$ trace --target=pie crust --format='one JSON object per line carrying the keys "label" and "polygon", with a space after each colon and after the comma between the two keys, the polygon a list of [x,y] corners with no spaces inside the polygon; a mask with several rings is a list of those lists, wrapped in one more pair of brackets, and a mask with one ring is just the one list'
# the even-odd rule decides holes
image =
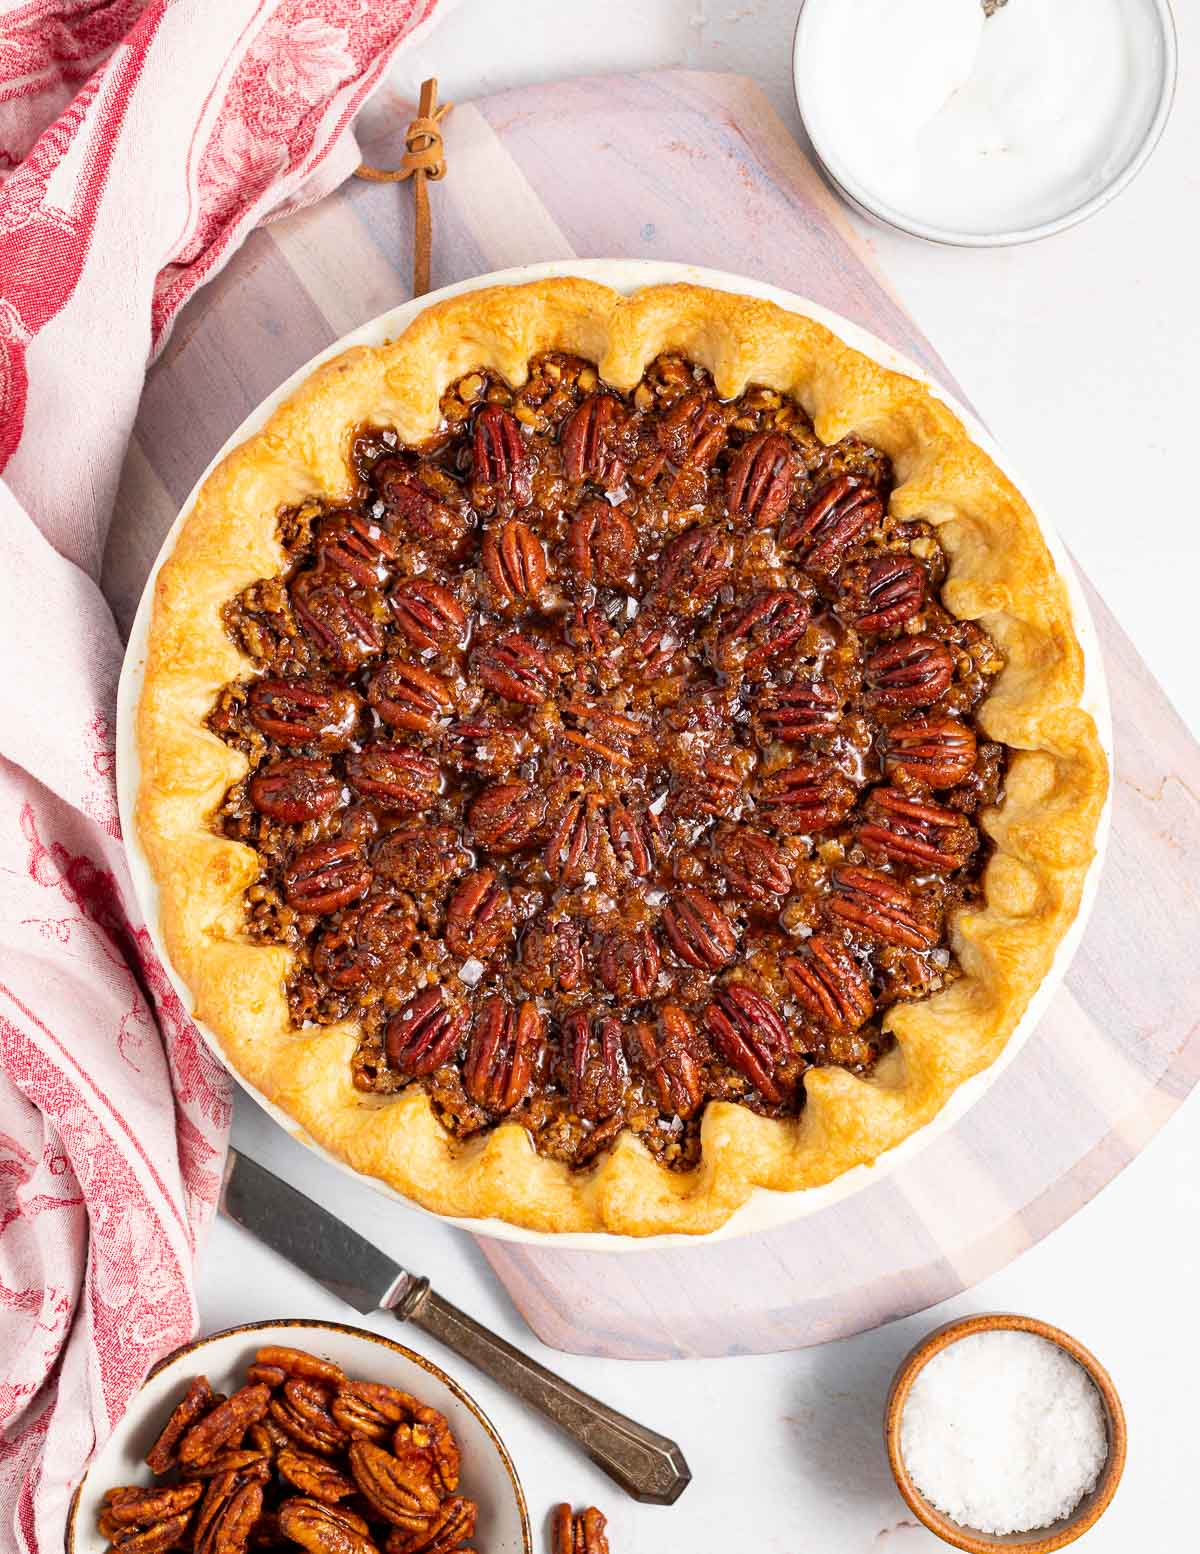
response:
{"label": "pie crust", "polygon": [[[596,283],[568,277],[470,292],[427,309],[395,342],[351,349],[314,372],[257,434],[228,455],[204,483],[157,580],[137,738],[142,773],[135,821],[159,891],[162,935],[173,962],[231,1067],[325,1149],[439,1214],[501,1219],[542,1232],[704,1233],[722,1225],[757,1186],[785,1192],[817,1186],[877,1157],[931,1120],[961,1084],[1000,1055],[1077,913],[1108,786],[1107,765],[1092,717],[1081,707],[1085,667],[1065,588],[1030,507],[952,413],[918,382],[882,367],[810,319],[757,299],[685,285],[650,287],[627,297]],[[984,906],[959,910],[950,937],[963,976],[924,1002],[892,1005],[884,1022],[897,1041],[866,1079],[834,1066],[809,1069],[802,1115],[778,1121],[729,1102],[710,1102],[703,1119],[701,1163],[689,1172],[666,1170],[628,1131],[586,1172],[538,1154],[522,1126],[505,1123],[475,1139],[453,1140],[416,1085],[395,1096],[363,1094],[350,1079],[357,1027],[351,1022],[303,1030],[291,1025],[284,988],[293,952],[251,942],[243,931],[243,892],[259,874],[257,852],[214,832],[213,815],[248,763],[205,725],[218,691],[249,668],[223,627],[222,606],[250,583],[287,567],[275,520],[280,509],[311,497],[344,502],[353,488],[349,445],[358,426],[390,426],[410,445],[434,434],[443,389],[472,368],[491,368],[518,387],[533,356],[554,350],[595,361],[603,381],[628,391],[660,352],[677,351],[710,371],[723,398],[755,382],[796,397],[827,444],[853,432],[890,455],[897,476],[889,511],[935,524],[952,563],[941,601],[957,617],[981,623],[1007,662],[975,716],[984,734],[1011,747],[1004,801],[981,818],[994,849],[983,876]]]}

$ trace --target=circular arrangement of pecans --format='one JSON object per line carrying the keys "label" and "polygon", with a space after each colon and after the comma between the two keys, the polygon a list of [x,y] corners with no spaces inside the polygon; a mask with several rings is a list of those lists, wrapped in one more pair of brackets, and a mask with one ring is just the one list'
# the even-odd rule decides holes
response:
{"label": "circular arrangement of pecans", "polygon": [[[160,1554],[181,1548],[196,1554],[245,1554],[245,1550],[301,1548],[315,1554],[467,1554],[476,1523],[476,1504],[458,1494],[460,1453],[446,1418],[408,1393],[382,1383],[349,1379],[336,1364],[296,1349],[272,1346],[259,1350],[242,1386],[227,1397],[213,1392],[204,1376],[194,1379],[145,1458],[158,1484],[113,1488],[105,1494],[98,1528],[116,1554]],[[593,1544],[578,1545],[593,1554]]]}
{"label": "circular arrangement of pecans", "polygon": [[441,432],[421,448],[403,448],[391,431],[361,428],[352,437],[357,494],[344,508],[310,502],[279,515],[290,567],[228,603],[225,624],[258,673],[221,691],[209,726],[249,755],[250,774],[226,794],[216,825],[260,853],[261,875],[247,893],[247,932],[296,951],[288,998],[296,1025],[358,1020],[354,1083],[376,1093],[423,1084],[442,1123],[458,1138],[516,1120],[544,1154],[584,1167],[628,1129],[668,1166],[695,1165],[706,1103],[731,1100],[776,1117],[799,1112],[807,1067],[834,1063],[866,1075],[891,1043],[880,1022],[889,1005],[940,990],[959,973],[948,937],[953,911],[977,898],[988,849],[977,819],[1002,796],[1006,749],[982,736],[973,715],[1003,661],[986,633],[939,603],[948,561],[932,524],[892,516],[890,460],[854,434],[826,446],[799,402],[760,386],[723,402],[706,372],[676,355],[657,358],[630,395],[609,389],[588,362],[555,354],[534,359],[520,388],[475,371],[445,391]]}

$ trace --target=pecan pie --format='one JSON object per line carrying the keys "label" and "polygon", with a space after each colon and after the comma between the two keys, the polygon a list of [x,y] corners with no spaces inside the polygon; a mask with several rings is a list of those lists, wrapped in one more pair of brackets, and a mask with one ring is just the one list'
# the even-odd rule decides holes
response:
{"label": "pecan pie", "polygon": [[234,1068],[328,1148],[439,1212],[502,1217],[534,1228],[701,1232],[722,1223],[757,1184],[785,1191],[825,1182],[909,1135],[1001,1050],[1076,912],[1108,780],[1093,722],[1080,705],[1084,666],[1062,582],[1025,501],[929,391],[850,350],[812,321],[754,300],[684,286],[624,297],[582,280],[473,293],[430,309],[394,344],[349,352],[324,367],[206,482],[159,579],[141,714],[139,830],[160,886],[166,944]]}

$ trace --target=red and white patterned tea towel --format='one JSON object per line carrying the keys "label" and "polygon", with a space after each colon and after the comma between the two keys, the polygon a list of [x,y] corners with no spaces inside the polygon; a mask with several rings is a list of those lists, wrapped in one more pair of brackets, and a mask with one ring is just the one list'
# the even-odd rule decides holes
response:
{"label": "red and white patterned tea towel", "polygon": [[0,0],[0,1554],[59,1551],[72,1487],[154,1360],[194,1331],[193,1259],[214,1208],[229,1116],[229,1088],[167,983],[134,905],[120,841],[114,791],[114,700],[123,647],[97,581],[111,507],[146,368],[184,302],[258,223],[323,197],[358,164],[352,121],[394,54],[443,0]]}

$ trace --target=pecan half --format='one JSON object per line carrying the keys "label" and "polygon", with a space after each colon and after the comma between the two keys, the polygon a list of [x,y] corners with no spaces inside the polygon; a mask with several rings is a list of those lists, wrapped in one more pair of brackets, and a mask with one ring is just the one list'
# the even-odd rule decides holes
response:
{"label": "pecan half", "polygon": [[635,678],[652,679],[678,671],[677,660],[684,651],[684,640],[669,622],[651,620],[628,633],[622,645],[626,662],[626,672]]}
{"label": "pecan half", "polygon": [[937,943],[938,933],[921,906],[897,880],[879,871],[855,866],[837,866],[830,872],[831,893],[828,909],[837,922],[884,942],[903,945],[913,949],[928,949]]}
{"label": "pecan half", "polygon": [[555,821],[543,853],[544,866],[551,878],[566,884],[577,883],[595,868],[605,828],[605,820],[599,795],[587,794],[568,803]]}
{"label": "pecan half", "polygon": [[343,837],[315,843],[304,849],[293,858],[284,874],[284,892],[288,905],[304,913],[316,915],[335,912],[366,895],[372,883],[372,871],[362,854],[359,843],[352,838]]}
{"label": "pecan half", "polygon": [[311,1554],[379,1554],[376,1544],[370,1539],[368,1524],[356,1514],[341,1507],[335,1507],[307,1498],[294,1498],[286,1501],[279,1507],[278,1528],[283,1537],[300,1546]]}
{"label": "pecan half", "polygon": [[686,885],[675,892],[662,914],[663,929],[674,952],[685,963],[701,970],[719,970],[734,959],[737,949],[737,940],[733,926],[723,912],[697,888]]}
{"label": "pecan half", "polygon": [[456,889],[447,907],[444,936],[447,947],[454,955],[464,958],[473,956],[485,961],[512,936],[514,919],[511,897],[507,887],[498,881],[495,870],[486,867],[466,877]]}
{"label": "pecan half", "polygon": [[606,1534],[606,1519],[594,1506],[574,1515],[569,1504],[559,1504],[553,1513],[552,1530],[553,1554],[609,1554],[609,1546]]}
{"label": "pecan half", "polygon": [[424,1531],[413,1534],[406,1531],[398,1531],[390,1534],[386,1546],[387,1554],[462,1554],[465,1542],[474,1535],[478,1509],[473,1501],[460,1497],[452,1497],[443,1502],[430,1519]]}
{"label": "pecan half", "polygon": [[[666,488],[668,502],[686,506],[697,506],[704,497],[706,473],[725,444],[728,435],[729,411],[707,391],[697,389],[679,399],[657,424],[656,431],[661,451],[675,465],[675,475]],[[651,472],[648,468],[639,471],[643,479]]]}
{"label": "pecan half", "polygon": [[947,644],[927,635],[906,635],[876,649],[866,660],[864,675],[878,705],[892,707],[928,705],[937,700],[950,684],[953,672],[953,659]]}
{"label": "pecan half", "polygon": [[346,1434],[330,1414],[331,1393],[324,1385],[294,1376],[283,1385],[282,1392],[271,1399],[269,1409],[271,1417],[292,1440],[314,1452],[324,1455],[332,1455],[346,1445]]}
{"label": "pecan half", "polygon": [[791,499],[794,480],[796,457],[793,445],[787,436],[779,432],[765,431],[751,436],[731,459],[727,470],[725,490],[727,508],[731,517],[756,528],[765,528],[776,522],[787,509]]}
{"label": "pecan half", "polygon": [[369,681],[367,699],[385,722],[393,727],[414,732],[433,732],[454,707],[454,693],[449,681],[424,667],[391,657]]}
{"label": "pecan half", "polygon": [[776,1076],[776,1068],[787,1047],[787,1030],[777,1010],[764,996],[745,983],[731,982],[722,987],[705,1012],[705,1024],[720,1054],[770,1103],[777,1104],[783,1100],[784,1092]]}
{"label": "pecan half", "polygon": [[810,605],[803,596],[794,590],[773,589],[757,593],[732,621],[720,638],[721,667],[729,669],[738,667],[747,672],[755,670],[790,647],[803,635],[810,616]]}
{"label": "pecan half", "polygon": [[267,1411],[270,1393],[268,1388],[259,1384],[253,1384],[239,1389],[192,1425],[179,1440],[177,1453],[179,1462],[184,1468],[190,1468],[202,1462],[230,1443],[240,1440],[250,1426],[262,1418]]}
{"label": "pecan half", "polygon": [[748,826],[723,826],[715,833],[712,844],[714,856],[730,888],[745,899],[775,904],[792,890],[792,877],[786,850],[777,840]]}
{"label": "pecan half", "polygon": [[657,816],[650,809],[635,809],[622,802],[615,802],[608,807],[608,832],[614,854],[635,876],[649,875],[662,844],[662,826]]}
{"label": "pecan half", "polygon": [[625,466],[612,445],[622,417],[617,401],[608,394],[595,394],[584,400],[564,423],[561,439],[564,471],[568,480],[574,483],[589,481],[608,489],[615,489],[624,480]]}
{"label": "pecan half", "polygon": [[445,1415],[426,1405],[418,1405],[411,1422],[398,1426],[393,1437],[393,1451],[398,1460],[408,1468],[417,1468],[419,1472],[431,1478],[440,1493],[451,1494],[457,1489],[461,1464],[459,1450]]}
{"label": "pecan half", "polygon": [[299,574],[290,586],[290,597],[295,615],[313,642],[340,669],[353,672],[382,649],[384,640],[371,592],[354,588],[348,578],[318,569]]}
{"label": "pecan half", "polygon": [[564,743],[572,745],[610,765],[626,769],[633,765],[631,755],[640,739],[648,733],[645,723],[622,714],[603,703],[594,703],[577,698],[561,702],[560,711],[563,721],[561,736]]}
{"label": "pecan half", "polygon": [[192,1380],[184,1396],[170,1415],[162,1431],[145,1457],[146,1465],[157,1475],[163,1475],[175,1466],[177,1444],[185,1432],[218,1401],[205,1377],[199,1376]]}
{"label": "pecan half", "polygon": [[953,787],[964,780],[974,768],[977,746],[974,731],[953,718],[921,716],[891,726],[886,732],[885,765],[889,774],[899,771],[935,790]]}
{"label": "pecan half", "polygon": [[868,981],[857,963],[843,944],[835,937],[818,934],[809,938],[800,954],[785,958],[781,963],[781,968],[794,994],[810,1015],[835,1031],[853,1031],[863,1024],[874,1012],[874,1002]]}
{"label": "pecan half", "polygon": [[402,581],[393,587],[388,600],[395,625],[412,646],[423,652],[446,651],[462,645],[468,616],[449,589],[425,577],[419,576]]}
{"label": "pecan half", "polygon": [[491,785],[483,790],[471,803],[468,813],[468,821],[476,842],[491,853],[504,854],[514,852],[525,846],[544,821],[546,806],[545,796],[528,782],[515,781]]}
{"label": "pecan half", "polygon": [[336,1363],[288,1346],[268,1345],[256,1352],[256,1363],[283,1371],[284,1375],[324,1383],[331,1386],[342,1386],[346,1381],[345,1373]]}
{"label": "pecan half", "polygon": [[659,578],[649,597],[653,603],[659,603],[684,615],[694,615],[704,608],[726,581],[732,568],[733,553],[729,538],[716,526],[698,525],[683,531],[663,549]]}
{"label": "pecan half", "polygon": [[140,1486],[117,1487],[106,1492],[98,1521],[98,1530],[116,1549],[134,1554],[159,1554],[180,1544],[193,1517],[195,1505],[205,1490],[199,1481],[168,1487],[144,1488]]}
{"label": "pecan half", "polygon": [[578,508],[571,520],[567,536],[567,555],[579,581],[613,586],[627,579],[634,559],[636,540],[633,526],[625,515],[602,498],[588,498]]}
{"label": "pecan half", "polygon": [[[418,919],[416,906],[410,896],[398,894],[376,896],[352,913],[344,914],[340,925],[325,932],[312,948],[313,968],[335,989],[348,990],[382,979],[400,969],[416,935]],[[251,1373],[251,1380],[267,1380],[267,1375],[256,1376]],[[279,1372],[279,1383],[284,1379],[284,1372]],[[271,1367],[257,1367],[266,1373]]]}
{"label": "pecan half", "polygon": [[446,1006],[441,987],[431,987],[418,992],[391,1018],[387,1026],[386,1047],[389,1060],[400,1073],[411,1078],[425,1077],[446,1062],[457,1047],[465,1031],[468,1017],[464,1010],[452,1010]]}
{"label": "pecan half", "polygon": [[348,1452],[350,1469],[359,1490],[375,1512],[392,1525],[417,1531],[423,1530],[439,1506],[440,1498],[428,1477],[422,1475],[370,1440],[362,1436],[352,1439]]}
{"label": "pecan half", "polygon": [[497,497],[507,495],[520,507],[530,501],[532,472],[527,449],[516,417],[508,410],[496,404],[488,404],[479,411],[475,419],[472,442],[473,497],[477,506],[483,508],[493,505]]}
{"label": "pecan half", "polygon": [[533,920],[522,934],[516,980],[531,994],[547,996],[554,988],[568,993],[578,986],[583,974],[582,948],[577,924],[569,917],[549,918],[543,914]]}
{"label": "pecan half", "polygon": [[442,771],[434,759],[408,747],[375,743],[348,755],[345,762],[346,778],[355,792],[388,810],[416,812],[428,809],[441,791]]}
{"label": "pecan half", "polygon": [[960,812],[915,799],[893,788],[877,788],[871,792],[867,807],[867,821],[857,832],[859,843],[869,853],[878,854],[890,862],[943,871],[957,870],[966,864],[978,844],[977,830]]}
{"label": "pecan half", "polygon": [[270,677],[255,682],[248,693],[247,707],[250,720],[260,732],[280,745],[299,746],[310,745],[327,752],[342,750],[350,744],[356,734],[362,703],[351,690],[325,687],[312,681],[294,681]]}
{"label": "pecan half", "polygon": [[554,681],[554,675],[540,647],[533,641],[517,632],[509,632],[478,649],[474,655],[473,664],[478,677],[487,688],[503,698],[529,705],[539,705],[550,694]]}
{"label": "pecan half", "polygon": [[596,962],[599,979],[607,989],[619,999],[639,1001],[650,997],[657,981],[660,969],[660,955],[652,930],[645,923],[619,927],[607,933],[602,940]]}
{"label": "pecan half", "polygon": [[829,829],[839,824],[854,806],[855,790],[847,778],[828,760],[818,757],[798,759],[791,765],[771,773],[760,782],[756,795],[756,804],[770,823],[789,833],[810,834]]}
{"label": "pecan half", "polygon": [[271,1477],[273,1453],[255,1448],[237,1448],[227,1447],[188,1469],[189,1475],[201,1479],[208,1479],[224,1473],[234,1473],[244,1482],[256,1481],[264,1483]]}
{"label": "pecan half", "polygon": [[256,1481],[246,1482],[237,1472],[227,1472],[210,1480],[206,1494],[197,1511],[192,1531],[192,1554],[244,1554],[253,1527],[263,1508],[263,1485]]}
{"label": "pecan half", "polygon": [[386,458],[379,461],[372,473],[373,482],[380,498],[391,511],[396,523],[437,553],[449,559],[456,559],[463,551],[471,526],[469,516],[444,501],[418,478],[414,470],[398,458]]}
{"label": "pecan half", "polygon": [[282,1385],[287,1378],[287,1372],[276,1366],[256,1363],[247,1367],[246,1375],[248,1381],[260,1383],[267,1386],[273,1390]]}
{"label": "pecan half", "polygon": [[724,446],[729,416],[727,411],[708,391],[696,389],[679,398],[656,424],[656,435],[662,450],[676,467],[702,470],[711,465]]}
{"label": "pecan half", "polygon": [[293,756],[260,768],[247,784],[248,796],[255,810],[284,824],[298,824],[327,814],[338,804],[343,788],[327,760]]}
{"label": "pecan half", "polygon": [[377,877],[403,889],[424,891],[435,889],[460,872],[467,862],[468,856],[460,844],[457,831],[448,826],[430,826],[419,824],[401,826],[386,833],[374,849],[373,862]]}
{"label": "pecan half", "polygon": [[331,1407],[332,1416],[349,1437],[364,1437],[379,1444],[389,1439],[397,1426],[411,1418],[419,1406],[415,1398],[399,1389],[379,1383],[355,1380],[346,1382],[335,1395]]}
{"label": "pecan half", "polygon": [[865,529],[880,522],[883,515],[883,504],[876,489],[853,476],[843,474],[836,477],[822,488],[803,514],[785,525],[780,535],[780,543],[786,548],[803,547],[806,551],[805,564],[808,568],[828,572],[835,570],[846,551]]}
{"label": "pecan half", "polygon": [[399,553],[395,541],[382,526],[371,517],[361,512],[346,510],[333,513],[320,525],[317,537],[318,552],[330,567],[343,572],[364,589],[377,587],[386,581],[391,567]]}
{"label": "pecan half", "polygon": [[292,1447],[280,1451],[276,1459],[276,1466],[279,1474],[303,1494],[327,1504],[333,1504],[355,1493],[355,1484],[324,1457]]}
{"label": "pecan half", "polygon": [[855,624],[860,633],[880,632],[902,624],[920,612],[924,605],[926,593],[926,570],[913,556],[889,555],[877,559],[867,565],[862,576],[858,612],[855,617]]}
{"label": "pecan half", "polygon": [[469,1096],[488,1112],[502,1116],[518,1105],[527,1093],[542,1045],[543,1020],[533,1001],[525,1001],[517,1011],[500,995],[493,995],[485,1001],[475,1019],[463,1071],[464,1086]]}
{"label": "pecan half", "polygon": [[536,599],[546,582],[547,566],[542,542],[524,522],[512,518],[498,529],[489,529],[484,538],[481,553],[481,560],[497,601],[503,609]]}
{"label": "pecan half", "polygon": [[660,1008],[657,1025],[643,1022],[634,1025],[634,1040],[640,1061],[652,1084],[663,1112],[687,1119],[698,1111],[704,1099],[704,1081],[696,1049],[697,1039],[692,1021],[679,1006],[668,1004]]}
{"label": "pecan half", "polygon": [[572,1109],[585,1120],[598,1121],[614,1115],[621,1105],[625,1081],[625,1061],[619,1021],[612,1016],[600,1016],[594,1020],[584,1010],[573,1010],[563,1022],[561,1034],[566,1088]]}
{"label": "pecan half", "polygon": [[767,740],[778,740],[785,743],[799,743],[810,735],[829,732],[840,721],[842,706],[841,698],[833,686],[821,681],[803,680],[780,686],[769,687],[759,694],[756,705],[758,725]]}

